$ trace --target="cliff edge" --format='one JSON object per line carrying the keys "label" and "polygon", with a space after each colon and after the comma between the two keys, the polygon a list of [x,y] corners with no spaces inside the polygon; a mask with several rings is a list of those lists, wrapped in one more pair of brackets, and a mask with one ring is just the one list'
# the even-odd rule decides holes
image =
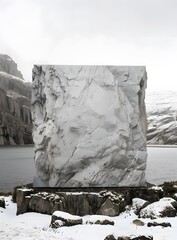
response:
{"label": "cliff edge", "polygon": [[29,144],[33,143],[32,138],[32,130],[31,105],[31,85],[25,82],[21,73],[17,68],[17,64],[7,55],[0,54],[0,145],[4,145]]}

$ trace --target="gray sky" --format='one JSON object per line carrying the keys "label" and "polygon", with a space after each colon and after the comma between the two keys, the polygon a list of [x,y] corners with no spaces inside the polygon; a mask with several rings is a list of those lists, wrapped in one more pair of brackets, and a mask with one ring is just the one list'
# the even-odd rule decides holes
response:
{"label": "gray sky", "polygon": [[0,0],[0,20],[1,24],[0,35],[0,53],[5,53],[10,55],[17,63],[19,68],[27,81],[31,81],[31,71],[33,64],[82,64],[127,65],[144,65],[147,67],[148,79],[148,90],[177,90],[177,0]]}

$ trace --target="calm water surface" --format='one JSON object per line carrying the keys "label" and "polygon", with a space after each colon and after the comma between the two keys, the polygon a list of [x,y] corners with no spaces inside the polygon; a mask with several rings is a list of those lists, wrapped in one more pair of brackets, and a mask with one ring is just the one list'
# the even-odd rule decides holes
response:
{"label": "calm water surface", "polygon": [[[35,174],[34,161],[34,154],[33,147],[0,147],[0,191],[12,191],[14,186],[26,184],[32,182]],[[155,147],[148,147],[148,157],[146,175],[146,180],[151,183],[157,184],[161,184],[165,181],[177,181],[177,148]]]}
{"label": "calm water surface", "polygon": [[19,185],[30,183],[33,181],[33,176],[35,175],[34,160],[34,156],[33,147],[16,147],[12,146],[14,147],[0,147],[0,191],[9,191],[13,190],[13,187]]}

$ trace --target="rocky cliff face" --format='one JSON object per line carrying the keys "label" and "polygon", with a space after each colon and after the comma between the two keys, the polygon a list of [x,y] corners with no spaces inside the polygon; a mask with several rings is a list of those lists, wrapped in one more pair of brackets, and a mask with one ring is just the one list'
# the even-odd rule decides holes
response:
{"label": "rocky cliff face", "polygon": [[34,126],[35,157],[37,174],[33,185],[40,187],[44,186],[55,187],[99,187],[138,186],[143,185],[145,181],[144,176],[146,164],[146,115],[144,103],[145,90],[146,86],[146,72],[145,67],[124,67],[102,66],[35,66],[33,70],[32,107]]}
{"label": "rocky cliff face", "polygon": [[32,143],[32,129],[31,108],[30,110],[31,104],[31,88],[30,84],[24,82],[22,75],[17,69],[17,65],[9,56],[5,55],[0,55],[0,145],[28,144]]}
{"label": "rocky cliff face", "polygon": [[177,92],[171,92],[155,92],[147,94],[146,98],[147,116],[148,121],[147,142],[149,144],[162,144],[177,145]]}
{"label": "rocky cliff face", "polygon": [[18,78],[23,79],[23,75],[21,73],[17,68],[17,64],[7,55],[3,54],[0,54],[0,71]]}

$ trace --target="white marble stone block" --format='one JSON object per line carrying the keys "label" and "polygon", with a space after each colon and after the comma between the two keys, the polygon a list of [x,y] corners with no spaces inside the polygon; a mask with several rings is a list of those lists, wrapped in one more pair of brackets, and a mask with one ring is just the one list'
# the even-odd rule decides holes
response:
{"label": "white marble stone block", "polygon": [[34,186],[39,187],[109,187],[132,186],[141,186],[145,184],[145,172],[147,156],[146,147],[146,113],[144,101],[147,76],[145,67],[141,66],[64,66],[42,65],[33,67],[32,106],[32,112],[34,124],[33,135],[35,147],[35,156],[36,176],[34,180]]}

